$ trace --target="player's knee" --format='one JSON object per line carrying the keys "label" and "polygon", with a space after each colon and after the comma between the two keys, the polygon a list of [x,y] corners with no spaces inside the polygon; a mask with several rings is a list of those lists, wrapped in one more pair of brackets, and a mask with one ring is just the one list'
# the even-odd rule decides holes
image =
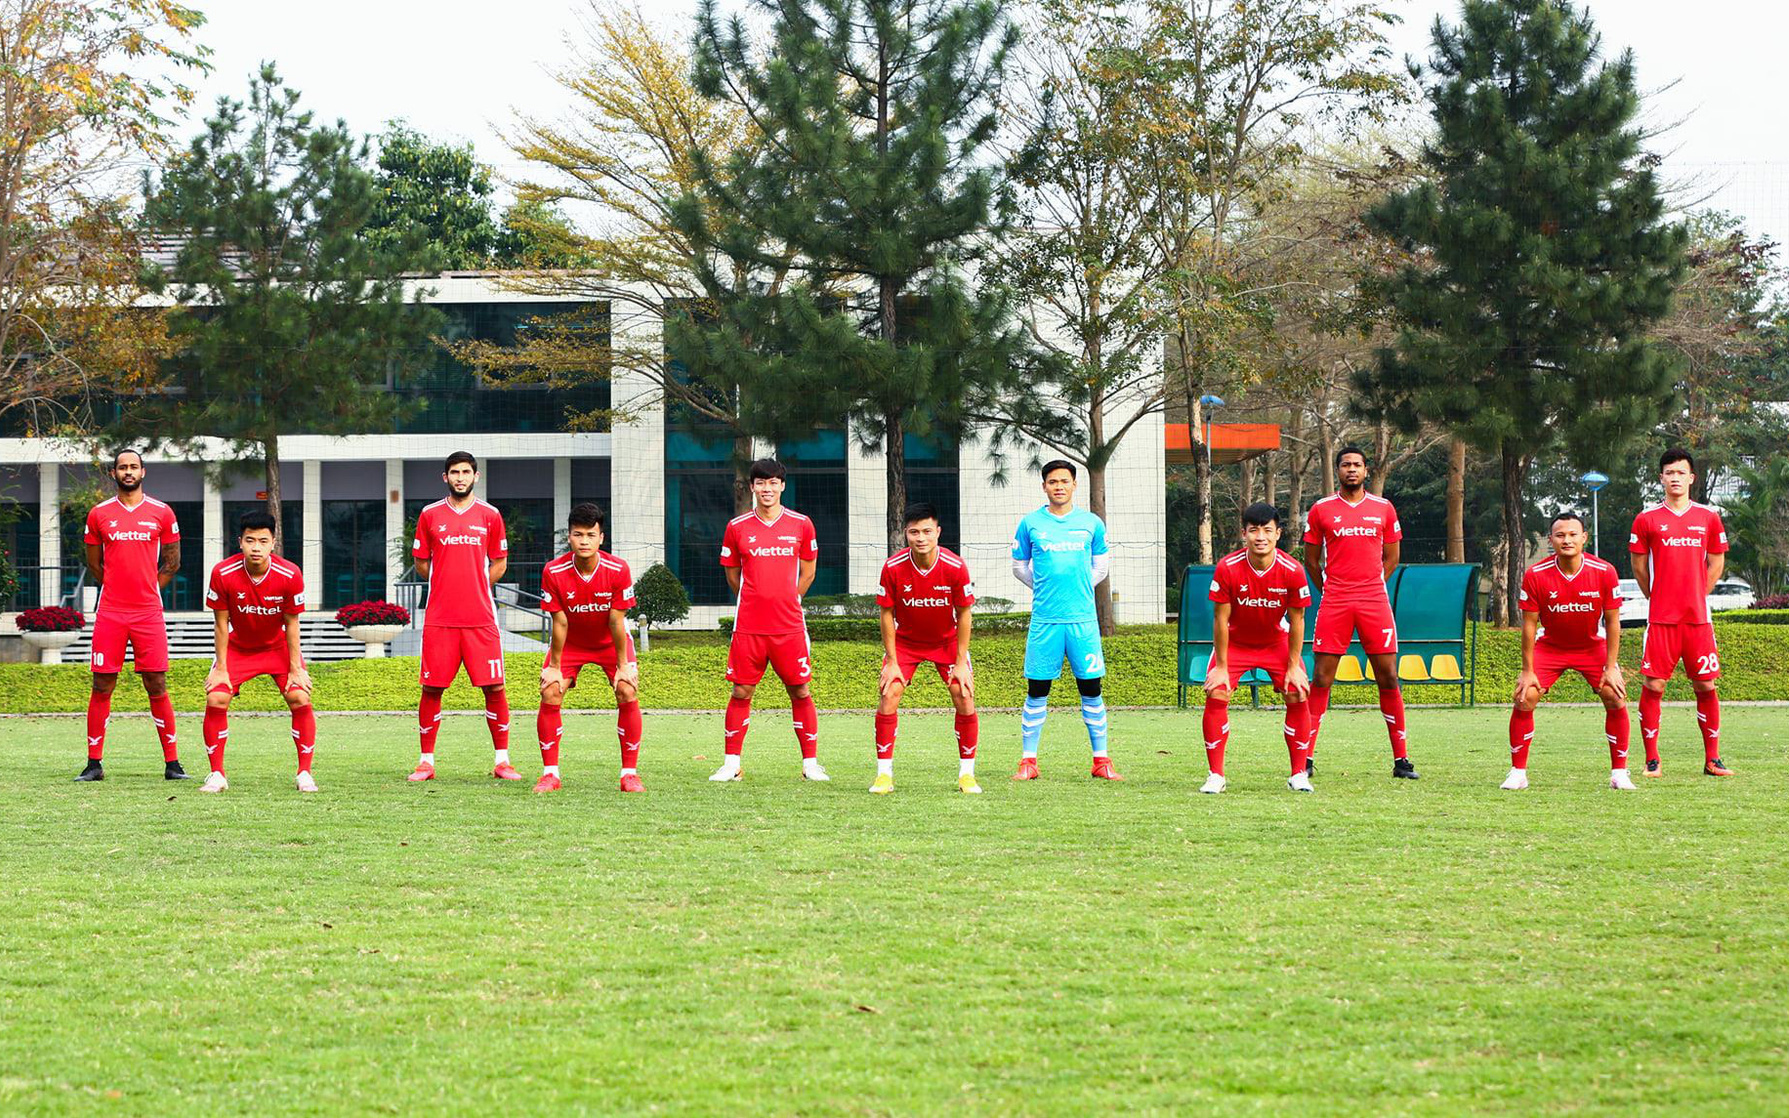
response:
{"label": "player's knee", "polygon": [[736,701],[747,702],[751,701],[755,690],[755,685],[735,684],[732,691],[732,699]]}
{"label": "player's knee", "polygon": [[1227,687],[1220,687],[1208,692],[1208,701],[1219,704],[1227,704],[1232,694],[1231,690]]}
{"label": "player's knee", "polygon": [[157,698],[164,696],[167,692],[166,682],[164,673],[142,673],[142,682],[148,697]]}
{"label": "player's knee", "polygon": [[92,678],[91,690],[94,695],[110,695],[115,689],[117,676],[110,674],[94,674]]}
{"label": "player's knee", "polygon": [[1097,677],[1088,679],[1076,679],[1077,689],[1080,695],[1087,698],[1098,697],[1102,690],[1102,678]]}
{"label": "player's knee", "polygon": [[206,699],[207,708],[213,710],[227,710],[230,705],[232,696],[228,690],[219,689],[208,693]]}
{"label": "player's knee", "polygon": [[806,682],[801,684],[787,685],[787,691],[791,699],[797,700],[801,700],[809,698],[811,694],[810,686]]}
{"label": "player's knee", "polygon": [[422,686],[422,695],[432,698],[439,698],[443,696],[445,692],[445,688],[428,686]]}
{"label": "player's knee", "polygon": [[1644,690],[1662,694],[1666,687],[1666,681],[1662,679],[1655,679],[1650,677],[1646,677],[1643,682],[1643,686]]}
{"label": "player's knee", "polygon": [[499,683],[483,686],[481,689],[487,698],[493,699],[502,696],[506,693],[504,684]]}
{"label": "player's knee", "polygon": [[562,705],[565,692],[562,684],[555,683],[542,688],[541,695],[543,705],[558,706]]}
{"label": "player's knee", "polygon": [[1046,698],[1050,694],[1053,681],[1048,679],[1027,679],[1027,693],[1029,698]]}
{"label": "player's knee", "polygon": [[1614,688],[1606,686],[1599,689],[1598,693],[1606,710],[1613,711],[1623,709],[1626,704],[1624,696]]}
{"label": "player's knee", "polygon": [[637,692],[634,686],[625,682],[617,682],[614,687],[615,694],[617,702],[624,704],[634,702],[637,697]]}
{"label": "player's knee", "polygon": [[310,705],[310,694],[302,689],[290,688],[282,694],[290,710],[298,710]]}

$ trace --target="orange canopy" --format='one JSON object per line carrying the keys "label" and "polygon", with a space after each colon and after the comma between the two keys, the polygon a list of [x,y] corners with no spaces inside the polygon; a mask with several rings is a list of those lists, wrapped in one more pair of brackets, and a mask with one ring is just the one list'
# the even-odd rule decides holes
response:
{"label": "orange canopy", "polygon": [[[1209,426],[1211,442],[1211,457],[1214,464],[1237,463],[1279,449],[1281,445],[1280,428],[1275,424],[1217,423]],[[1196,451],[1202,453],[1204,449],[1195,445],[1189,423],[1170,423],[1165,425],[1166,462],[1179,464],[1192,463]]]}

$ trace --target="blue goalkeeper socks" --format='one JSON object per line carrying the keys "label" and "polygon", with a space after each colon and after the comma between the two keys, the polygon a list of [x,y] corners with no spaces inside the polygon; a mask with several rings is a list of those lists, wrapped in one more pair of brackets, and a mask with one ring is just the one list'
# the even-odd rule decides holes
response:
{"label": "blue goalkeeper socks", "polygon": [[1028,696],[1025,701],[1021,719],[1021,740],[1023,756],[1030,758],[1036,757],[1047,710],[1047,697],[1032,697]]}
{"label": "blue goalkeeper socks", "polygon": [[1093,758],[1102,758],[1107,756],[1107,717],[1103,695],[1083,696],[1081,700],[1082,717],[1088,732]]}

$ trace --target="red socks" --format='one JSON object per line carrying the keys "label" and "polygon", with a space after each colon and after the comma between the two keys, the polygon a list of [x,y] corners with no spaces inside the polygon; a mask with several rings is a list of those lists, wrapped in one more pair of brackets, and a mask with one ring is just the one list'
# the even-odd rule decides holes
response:
{"label": "red socks", "polygon": [[621,752],[621,764],[624,769],[636,769],[643,730],[642,712],[637,699],[618,705],[617,718],[617,728]]}
{"label": "red socks", "polygon": [[1305,755],[1308,760],[1313,755],[1321,729],[1323,719],[1330,705],[1331,687],[1312,685],[1307,703],[1309,731],[1306,741]]}
{"label": "red socks", "polygon": [[1662,693],[1644,687],[1641,692],[1639,704],[1641,728],[1646,761],[1650,763],[1659,761],[1658,738],[1661,720],[1662,706]]}
{"label": "red socks", "polygon": [[1630,734],[1630,722],[1628,710],[1625,703],[1616,709],[1606,711],[1605,726],[1605,735],[1609,746],[1611,769],[1625,769],[1628,763],[1627,759]]}
{"label": "red socks", "polygon": [[507,750],[509,734],[510,712],[506,691],[500,690],[493,693],[487,692],[485,696],[485,714],[493,745],[495,750]]}
{"label": "red socks", "polygon": [[1526,769],[1535,727],[1534,711],[1518,708],[1512,709],[1509,725],[1509,737],[1512,768]]}
{"label": "red socks", "polygon": [[794,727],[803,760],[812,760],[817,758],[817,706],[810,694],[809,696],[792,700],[792,714],[794,721]]}
{"label": "red socks", "polygon": [[111,693],[90,692],[86,721],[87,755],[90,760],[100,761],[103,757],[105,735],[111,707]]}
{"label": "red socks", "polygon": [[442,695],[424,691],[421,696],[419,706],[420,753],[426,756],[433,755],[442,716]]}
{"label": "red socks", "polygon": [[892,759],[897,733],[898,713],[885,714],[878,712],[874,716],[874,735],[876,756],[878,760],[888,760]]}
{"label": "red socks", "polygon": [[1308,702],[1287,700],[1283,732],[1289,755],[1291,776],[1303,772],[1309,753],[1310,726]]}
{"label": "red socks", "polygon": [[316,739],[317,725],[313,705],[307,704],[291,710],[291,729],[297,752],[298,772],[310,772]]}
{"label": "red socks", "polygon": [[559,762],[559,750],[563,732],[562,709],[559,705],[542,702],[537,713],[537,739],[540,747],[543,766],[556,766]]}
{"label": "red socks", "polygon": [[1698,724],[1703,739],[1706,760],[1712,761],[1719,757],[1719,735],[1720,715],[1718,695],[1715,691],[1695,691]]}
{"label": "red socks", "polygon": [[1203,737],[1210,773],[1223,775],[1224,754],[1229,734],[1229,702],[1208,695],[1202,715]]}
{"label": "red socks", "polygon": [[979,726],[978,714],[973,713],[956,715],[954,725],[959,751],[959,759],[964,760],[971,760],[975,759],[978,742]]}
{"label": "red socks", "polygon": [[730,756],[738,757],[742,754],[743,744],[750,721],[750,701],[730,697],[725,714],[725,753]]}
{"label": "red socks", "polygon": [[1403,759],[1407,757],[1405,709],[1400,688],[1380,688],[1379,693],[1379,706],[1386,724],[1394,758]]}
{"label": "red socks", "polygon": [[228,713],[226,708],[217,708],[207,705],[204,711],[202,722],[203,741],[211,772],[222,772],[228,733]]}
{"label": "red socks", "polygon": [[174,705],[171,696],[165,693],[150,699],[150,711],[162,748],[165,764],[178,760],[177,748]]}

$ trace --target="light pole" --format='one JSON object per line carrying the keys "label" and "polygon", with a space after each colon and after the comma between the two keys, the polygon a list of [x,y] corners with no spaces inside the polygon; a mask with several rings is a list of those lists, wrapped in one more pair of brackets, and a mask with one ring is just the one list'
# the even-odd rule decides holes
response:
{"label": "light pole", "polygon": [[1204,426],[1204,447],[1207,467],[1201,494],[1202,516],[1200,545],[1201,561],[1206,561],[1206,557],[1215,558],[1214,541],[1215,518],[1212,467],[1211,428],[1211,410],[1224,407],[1224,399],[1213,394],[1204,394],[1199,398]]}
{"label": "light pole", "polygon": [[1219,396],[1212,394],[1204,394],[1199,399],[1205,426],[1204,441],[1207,463],[1207,473],[1209,478],[1211,471],[1211,447],[1210,434],[1212,424],[1210,414],[1212,409],[1224,407],[1226,402]]}
{"label": "light pole", "polygon": [[1589,487],[1592,494],[1593,504],[1593,554],[1600,556],[1600,521],[1599,498],[1600,489],[1607,485],[1611,479],[1606,474],[1596,471],[1588,471],[1581,476],[1581,481]]}

